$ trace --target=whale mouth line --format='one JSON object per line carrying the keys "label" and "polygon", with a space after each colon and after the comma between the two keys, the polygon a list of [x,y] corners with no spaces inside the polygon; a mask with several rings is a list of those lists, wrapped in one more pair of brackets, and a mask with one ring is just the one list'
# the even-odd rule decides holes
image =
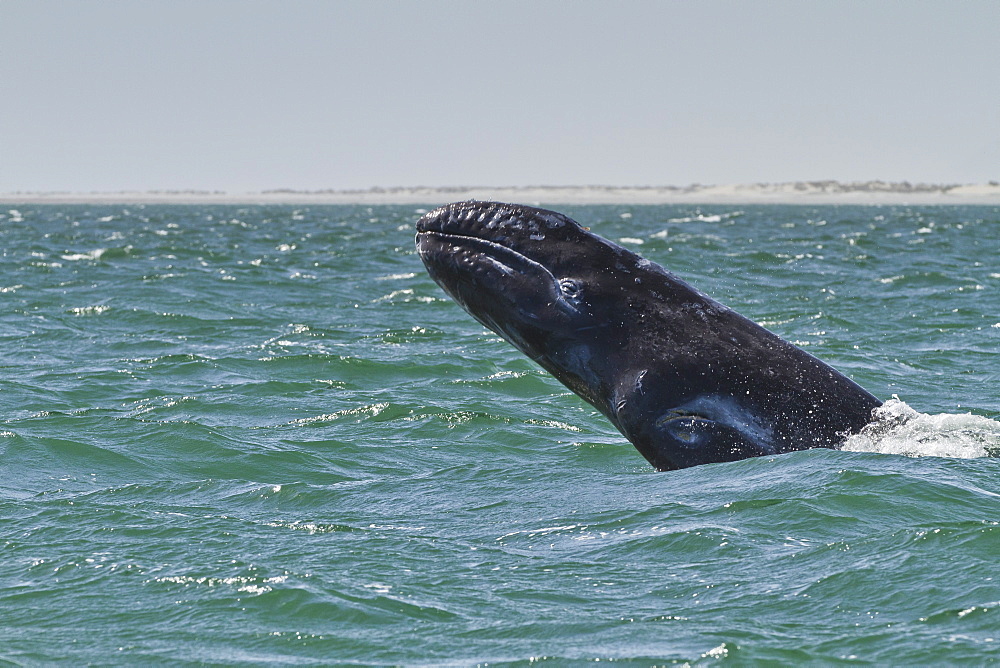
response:
{"label": "whale mouth line", "polygon": [[453,252],[461,250],[474,253],[477,259],[488,262],[507,274],[526,273],[525,269],[529,267],[542,272],[555,280],[551,271],[542,264],[513,249],[494,241],[477,236],[434,230],[421,230],[417,233],[419,254],[423,257],[433,252],[440,254],[448,252],[441,248],[427,249],[421,242],[426,239],[432,239],[443,246],[450,246]]}

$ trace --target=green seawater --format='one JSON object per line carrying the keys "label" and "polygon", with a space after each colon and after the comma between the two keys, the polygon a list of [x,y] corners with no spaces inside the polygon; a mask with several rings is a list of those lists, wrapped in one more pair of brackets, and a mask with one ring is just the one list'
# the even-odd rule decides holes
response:
{"label": "green seawater", "polygon": [[1000,207],[813,206],[563,206],[555,208],[676,273],[709,294],[816,355],[890,403],[870,432],[851,439],[845,451],[816,450],[657,474],[603,417],[450,301],[427,276],[413,248],[413,224],[427,206],[22,206],[0,213],[0,664],[392,665],[773,664],[985,664],[1000,658]]}

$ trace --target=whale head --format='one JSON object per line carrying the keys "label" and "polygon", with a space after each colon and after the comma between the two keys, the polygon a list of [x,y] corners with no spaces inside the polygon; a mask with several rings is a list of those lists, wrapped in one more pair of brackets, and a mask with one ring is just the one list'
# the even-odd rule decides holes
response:
{"label": "whale head", "polygon": [[416,249],[432,278],[475,319],[504,338],[598,408],[607,411],[613,390],[607,350],[621,347],[628,338],[628,322],[620,312],[623,302],[635,301],[629,293],[653,265],[617,245],[595,235],[560,213],[525,206],[474,201],[451,204],[429,212],[417,222]]}

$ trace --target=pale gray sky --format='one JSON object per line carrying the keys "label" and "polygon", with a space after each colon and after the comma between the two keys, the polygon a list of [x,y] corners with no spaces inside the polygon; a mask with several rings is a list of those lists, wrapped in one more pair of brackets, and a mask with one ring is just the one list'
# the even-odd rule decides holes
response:
{"label": "pale gray sky", "polygon": [[461,2],[322,2],[318,0],[0,0],[0,191],[213,189],[240,192],[284,187],[306,189],[431,185],[639,185],[839,179],[977,183],[1000,179],[1000,1],[787,1]]}

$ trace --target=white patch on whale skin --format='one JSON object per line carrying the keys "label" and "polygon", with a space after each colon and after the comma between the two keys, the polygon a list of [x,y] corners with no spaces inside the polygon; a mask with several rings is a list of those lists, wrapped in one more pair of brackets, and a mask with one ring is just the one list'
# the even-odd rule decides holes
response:
{"label": "white patch on whale skin", "polygon": [[546,225],[550,229],[556,229],[561,227],[565,225],[565,221],[561,217],[550,214],[541,214],[540,216]]}
{"label": "white patch on whale skin", "polygon": [[643,378],[645,377],[648,371],[644,369],[637,374],[635,381],[635,390],[640,393],[643,392],[642,383]]}

